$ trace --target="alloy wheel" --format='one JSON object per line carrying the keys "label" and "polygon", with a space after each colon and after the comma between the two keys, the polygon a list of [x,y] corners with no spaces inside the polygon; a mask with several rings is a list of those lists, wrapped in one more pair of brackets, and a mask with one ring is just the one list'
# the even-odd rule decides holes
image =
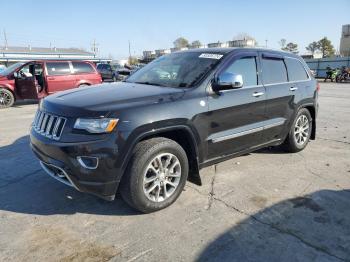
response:
{"label": "alloy wheel", "polygon": [[307,141],[309,136],[310,128],[309,119],[304,115],[300,115],[297,120],[294,129],[294,138],[297,144],[300,146],[304,145]]}
{"label": "alloy wheel", "polygon": [[11,97],[7,92],[0,90],[0,107],[8,107],[11,103],[12,98]]}
{"label": "alloy wheel", "polygon": [[143,190],[145,194],[148,199],[154,202],[161,202],[169,198],[176,190],[180,182],[181,176],[181,165],[179,159],[174,155],[170,153],[162,153],[153,158],[149,163],[144,174],[143,183]]}

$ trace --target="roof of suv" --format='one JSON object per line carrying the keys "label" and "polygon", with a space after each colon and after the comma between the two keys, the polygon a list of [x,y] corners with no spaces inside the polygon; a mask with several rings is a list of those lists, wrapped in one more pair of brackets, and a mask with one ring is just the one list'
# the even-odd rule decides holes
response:
{"label": "roof of suv", "polygon": [[298,56],[290,52],[283,51],[281,50],[277,50],[265,48],[257,48],[259,47],[254,48],[236,47],[231,47],[229,48],[204,48],[194,49],[190,49],[183,51],[178,51],[181,52],[209,52],[220,53],[225,54],[230,53],[234,51],[256,51],[269,52],[281,54],[285,55],[298,57]]}

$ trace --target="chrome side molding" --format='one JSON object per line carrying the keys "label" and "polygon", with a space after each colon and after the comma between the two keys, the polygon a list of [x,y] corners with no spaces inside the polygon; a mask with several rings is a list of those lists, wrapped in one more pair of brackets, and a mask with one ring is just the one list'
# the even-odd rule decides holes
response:
{"label": "chrome side molding", "polygon": [[213,138],[212,141],[214,143],[221,142],[227,140],[228,140],[246,135],[262,131],[266,129],[267,129],[279,126],[284,124],[286,120],[282,120],[275,123],[269,124],[266,125],[261,127],[250,129],[245,131],[239,132],[224,136],[216,138]]}

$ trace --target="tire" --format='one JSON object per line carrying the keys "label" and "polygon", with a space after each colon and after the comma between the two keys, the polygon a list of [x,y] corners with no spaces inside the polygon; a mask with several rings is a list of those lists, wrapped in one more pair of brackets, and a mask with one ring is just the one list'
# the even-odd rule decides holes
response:
{"label": "tire", "polygon": [[[303,150],[307,145],[310,139],[311,134],[312,130],[312,118],[310,112],[305,108],[301,108],[298,112],[294,120],[287,137],[284,143],[284,147],[288,152],[295,153]],[[299,129],[301,125],[302,129]],[[304,130],[301,132],[299,131]],[[304,128],[307,127],[309,128]]]}
{"label": "tire", "polygon": [[[134,149],[130,162],[121,182],[120,191],[122,198],[133,208],[144,213],[149,213],[163,209],[171,205],[180,195],[185,185],[188,174],[188,161],[186,153],[182,147],[174,141],[166,138],[159,137],[139,142]],[[158,165],[157,156],[161,161],[162,165]],[[163,167],[164,173],[160,172]],[[149,181],[144,183],[145,178]]]}
{"label": "tire", "polygon": [[14,104],[15,100],[15,98],[12,92],[6,89],[2,88],[0,88],[0,108],[6,108],[10,107]]}
{"label": "tire", "polygon": [[78,86],[79,88],[84,87],[88,87],[90,85],[86,84],[82,84]]}

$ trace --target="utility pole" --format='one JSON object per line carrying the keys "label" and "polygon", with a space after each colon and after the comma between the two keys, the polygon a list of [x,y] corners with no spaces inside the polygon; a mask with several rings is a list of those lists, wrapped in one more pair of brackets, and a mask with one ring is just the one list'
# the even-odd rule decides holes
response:
{"label": "utility pole", "polygon": [[91,49],[94,54],[95,56],[99,50],[98,49],[98,44],[96,43],[96,39],[93,40],[95,41],[93,41]]}
{"label": "utility pole", "polygon": [[4,44],[5,50],[8,50],[8,44],[7,37],[5,29],[3,30],[4,36]]}
{"label": "utility pole", "polygon": [[131,47],[130,40],[128,41],[129,51],[129,65],[131,62]]}
{"label": "utility pole", "polygon": [[266,49],[268,45],[268,38],[267,40],[266,38],[265,43]]}

